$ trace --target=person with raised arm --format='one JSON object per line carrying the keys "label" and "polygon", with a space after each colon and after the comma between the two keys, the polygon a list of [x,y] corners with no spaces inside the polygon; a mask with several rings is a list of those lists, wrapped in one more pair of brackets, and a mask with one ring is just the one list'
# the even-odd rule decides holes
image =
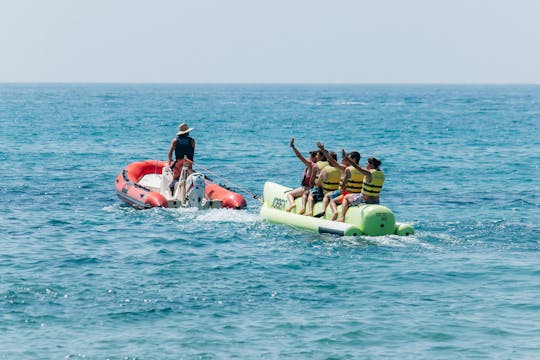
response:
{"label": "person with raised arm", "polygon": [[319,150],[310,151],[310,158],[306,159],[298,150],[295,146],[294,142],[295,138],[293,136],[290,140],[290,146],[297,157],[305,166],[302,177],[300,187],[296,188],[288,193],[287,197],[289,205],[286,210],[289,212],[296,208],[295,199],[298,197],[302,196],[302,207],[298,213],[303,214],[305,210],[305,205],[306,199],[303,195],[309,191],[313,185],[318,171],[317,162],[321,161],[321,154]]}
{"label": "person with raised arm", "polygon": [[350,164],[356,169],[365,175],[361,192],[346,195],[343,200],[342,205],[342,211],[341,216],[336,220],[343,222],[349,206],[356,206],[362,204],[380,204],[380,194],[385,178],[383,171],[380,169],[381,161],[373,157],[369,157],[366,163],[366,168],[362,168],[359,164]]}
{"label": "person with raised arm", "polygon": [[[323,217],[329,204],[333,213],[332,220],[336,220],[338,215],[337,209],[337,205],[342,203],[345,196],[351,193],[360,193],[362,189],[362,185],[364,180],[364,174],[352,166],[352,163],[358,164],[361,157],[360,153],[356,151],[351,152],[347,154],[342,148],[342,163],[340,164],[332,159],[330,160],[330,164],[335,167],[337,167],[342,171],[342,175],[340,183],[340,188],[330,193],[328,193],[323,197],[322,211],[315,215],[315,217]],[[318,142],[317,145],[324,155],[328,154],[322,143]]]}
{"label": "person with raised arm", "polygon": [[315,182],[315,186],[310,190],[307,201],[307,210],[305,214],[307,216],[313,216],[313,208],[315,203],[324,199],[325,195],[338,189],[339,187],[341,175],[341,171],[339,167],[332,166],[330,162],[333,161],[332,164],[337,164],[337,154],[334,152],[328,152],[325,154],[328,164],[321,171]]}

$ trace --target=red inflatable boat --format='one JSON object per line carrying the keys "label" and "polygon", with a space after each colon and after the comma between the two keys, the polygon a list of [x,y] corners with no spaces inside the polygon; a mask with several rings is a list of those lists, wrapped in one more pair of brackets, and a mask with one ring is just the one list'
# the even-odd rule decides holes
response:
{"label": "red inflatable boat", "polygon": [[[155,207],[179,207],[178,202],[165,195],[160,192],[160,186],[163,168],[168,165],[166,162],[157,160],[145,160],[147,161],[135,162],[130,164],[116,177],[115,186],[118,197],[123,201],[139,209],[145,209]],[[207,198],[213,202],[220,202],[223,208],[242,209],[246,207],[246,201],[243,196],[226,188],[216,184],[205,178],[205,193]]]}

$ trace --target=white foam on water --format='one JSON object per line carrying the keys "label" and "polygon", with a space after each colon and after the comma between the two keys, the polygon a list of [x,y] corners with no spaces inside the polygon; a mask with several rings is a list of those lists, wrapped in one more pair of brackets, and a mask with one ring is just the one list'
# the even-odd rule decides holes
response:
{"label": "white foam on water", "polygon": [[205,222],[226,222],[247,223],[251,223],[260,221],[261,219],[258,213],[251,213],[246,210],[224,209],[210,209],[197,213],[197,220]]}
{"label": "white foam on water", "polygon": [[357,246],[376,245],[386,247],[402,247],[419,246],[425,248],[434,248],[436,247],[428,243],[422,242],[418,237],[414,236],[385,235],[386,236],[345,236],[340,238],[341,243],[346,246]]}

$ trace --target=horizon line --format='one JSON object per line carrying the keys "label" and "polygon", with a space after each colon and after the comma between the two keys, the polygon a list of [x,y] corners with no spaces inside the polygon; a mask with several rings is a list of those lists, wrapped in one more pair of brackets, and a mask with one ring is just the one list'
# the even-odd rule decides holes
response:
{"label": "horizon line", "polygon": [[144,81],[140,82],[136,81],[132,82],[118,81],[0,81],[0,85],[15,85],[19,84],[30,85],[108,85],[305,85],[367,85],[371,86],[388,85],[428,85],[451,86],[492,86],[511,85],[534,86],[540,85],[540,83],[530,82],[531,83],[523,82],[148,82]]}

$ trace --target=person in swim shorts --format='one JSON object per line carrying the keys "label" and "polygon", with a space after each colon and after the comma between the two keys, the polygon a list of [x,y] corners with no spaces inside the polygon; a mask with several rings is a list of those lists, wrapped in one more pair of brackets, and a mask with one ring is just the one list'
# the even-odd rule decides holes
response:
{"label": "person in swim shorts", "polygon": [[[321,159],[321,155],[320,150],[310,151],[310,156],[307,160],[298,150],[295,146],[293,137],[290,141],[290,146],[293,150],[295,154],[298,158],[305,166],[303,173],[301,182],[300,187],[296,188],[288,193],[287,197],[289,205],[285,210],[289,212],[296,208],[295,200],[296,198],[304,195],[313,186],[316,176],[318,172],[318,168],[316,164]],[[303,198],[302,205],[302,209],[306,208],[305,207],[305,201]]]}
{"label": "person in swim shorts", "polygon": [[379,204],[380,200],[380,194],[384,181],[384,174],[380,169],[381,161],[376,158],[372,157],[366,161],[366,169],[357,164],[353,164],[351,165],[365,175],[361,193],[348,194],[343,198],[342,207],[342,215],[336,220],[343,222],[347,211],[348,211],[349,206],[357,206],[361,204]]}
{"label": "person in swim shorts", "polygon": [[[339,168],[342,172],[342,176],[339,189],[325,195],[323,200],[322,211],[314,216],[317,217],[323,217],[329,204],[333,212],[332,220],[336,220],[338,215],[337,210],[337,205],[341,204],[344,197],[350,193],[356,193],[361,191],[364,175],[362,174],[351,165],[351,161],[357,165],[361,157],[360,152],[354,151],[348,154],[342,149],[342,162],[340,164],[330,159],[330,164]],[[326,155],[326,151],[322,143],[318,142],[317,145],[322,152]]]}

